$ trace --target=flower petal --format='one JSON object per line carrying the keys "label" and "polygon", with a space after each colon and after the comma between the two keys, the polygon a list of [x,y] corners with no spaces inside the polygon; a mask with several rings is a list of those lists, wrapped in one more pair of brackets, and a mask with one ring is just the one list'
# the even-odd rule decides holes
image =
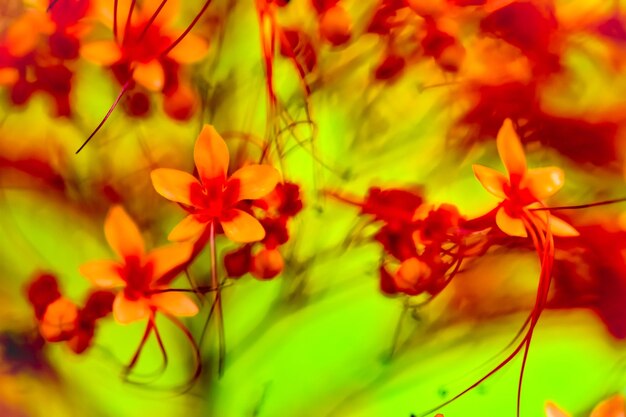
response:
{"label": "flower petal", "polygon": [[184,37],[180,43],[169,52],[167,56],[182,64],[190,64],[195,63],[203,59],[208,54],[209,44],[204,38],[189,33]]}
{"label": "flower petal", "polygon": [[131,300],[126,297],[123,292],[117,293],[117,295],[113,303],[113,314],[116,321],[121,324],[126,324],[147,318],[150,316],[151,312],[148,300],[144,298],[140,298],[136,300]]}
{"label": "flower petal", "polygon": [[166,274],[176,268],[186,263],[190,259],[193,249],[194,244],[184,244],[173,244],[157,248],[148,253],[146,257],[146,261],[152,263],[153,269],[153,280],[158,280]]}
{"label": "flower petal", "polygon": [[566,237],[572,237],[579,236],[579,232],[571,225],[563,220],[551,214],[549,218],[550,229],[551,233],[555,236]]}
{"label": "flower petal", "polygon": [[205,124],[197,139],[194,149],[194,160],[201,179],[205,184],[214,179],[222,179],[226,178],[229,162],[229,152],[225,142],[212,125]]}
{"label": "flower petal", "polygon": [[194,240],[200,236],[206,227],[207,223],[199,222],[194,215],[189,215],[174,227],[168,236],[168,240],[176,242],[182,242],[192,240]]}
{"label": "flower petal", "polygon": [[46,15],[35,11],[30,11],[23,14],[10,25],[3,36],[3,42],[11,55],[17,57],[23,57],[35,49],[40,38],[40,34],[50,34],[54,27],[52,23]]}
{"label": "flower petal", "polygon": [[497,148],[502,161],[508,172],[510,177],[519,176],[520,180],[526,172],[526,159],[523,147],[510,119],[506,119],[499,131],[497,137]]}
{"label": "flower petal", "polygon": [[265,230],[257,219],[242,210],[234,209],[228,212],[227,215],[220,219],[220,223],[227,237],[234,242],[243,243],[253,242],[262,240],[265,236]]}
{"label": "flower petal", "polygon": [[271,192],[276,186],[281,176],[276,169],[268,165],[249,165],[241,168],[235,172],[228,180],[228,184],[233,186],[238,187],[238,196],[237,200],[256,199],[262,198]]}
{"label": "flower petal", "polygon": [[16,83],[18,81],[19,77],[19,73],[17,69],[13,68],[0,68],[0,86],[8,85],[12,85]]}
{"label": "flower petal", "polygon": [[[114,23],[115,1],[107,0],[95,0],[95,11],[101,21],[109,28],[113,29]],[[131,0],[117,0],[117,15],[118,33],[122,34],[125,23],[128,19],[130,8]],[[132,21],[136,21],[136,17],[133,12]]]}
{"label": "flower petal", "polygon": [[76,321],[78,314],[78,310],[75,304],[64,298],[59,298],[47,307],[40,324],[40,332],[43,338],[49,341],[57,341],[66,339],[76,327]]}
{"label": "flower petal", "polygon": [[615,395],[599,403],[591,412],[590,417],[626,417],[626,406],[624,398],[622,395]]}
{"label": "flower petal", "polygon": [[[167,25],[174,21],[178,17],[180,8],[180,0],[166,0],[159,13],[154,20],[154,24],[158,26]],[[142,4],[142,13],[146,20],[151,18],[161,4],[163,0],[144,0]]]}
{"label": "flower petal", "polygon": [[89,280],[95,285],[104,288],[114,288],[127,285],[120,275],[120,270],[121,266],[116,262],[108,260],[97,260],[95,261],[91,261],[84,264],[79,267],[79,271],[83,276]]}
{"label": "flower petal", "polygon": [[127,213],[122,206],[116,205],[110,209],[105,220],[104,229],[106,239],[113,250],[123,259],[130,256],[143,256],[144,250],[144,242],[140,232],[137,226]]}
{"label": "flower petal", "polygon": [[151,304],[158,309],[175,316],[181,316],[188,317],[196,315],[199,310],[196,304],[185,294],[178,292],[166,292],[152,295],[150,299]]}
{"label": "flower petal", "polygon": [[119,47],[114,41],[97,41],[83,44],[80,49],[80,55],[88,61],[104,66],[109,66],[120,60],[122,55]]}
{"label": "flower petal", "polygon": [[159,92],[163,89],[165,81],[165,75],[164,70],[160,62],[156,59],[145,63],[137,63],[133,72],[133,79],[140,85],[153,92]]}
{"label": "flower petal", "polygon": [[496,213],[496,223],[501,230],[505,233],[512,236],[527,237],[527,232],[522,219],[511,217],[502,206]]}
{"label": "flower petal", "polygon": [[475,176],[485,189],[497,197],[502,198],[506,198],[506,195],[504,191],[504,186],[508,181],[506,177],[501,173],[490,168],[480,165],[472,165]]}
{"label": "flower petal", "polygon": [[545,407],[546,417],[571,417],[569,413],[567,413],[562,410],[555,404],[550,401],[548,401]]}
{"label": "flower petal", "polygon": [[559,167],[546,167],[542,168],[529,169],[521,185],[522,186],[528,188],[532,195],[539,200],[550,197],[561,189],[564,183],[564,173]]}
{"label": "flower petal", "polygon": [[174,169],[159,168],[154,170],[150,174],[153,186],[158,193],[167,199],[176,202],[182,203],[188,205],[193,205],[190,196],[190,191],[193,184],[201,186],[200,182],[194,177],[186,172]]}

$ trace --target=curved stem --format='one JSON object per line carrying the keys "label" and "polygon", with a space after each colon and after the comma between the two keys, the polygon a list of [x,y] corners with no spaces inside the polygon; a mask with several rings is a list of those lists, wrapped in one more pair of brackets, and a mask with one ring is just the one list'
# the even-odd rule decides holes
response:
{"label": "curved stem", "polygon": [[162,52],[161,51],[161,56],[165,56],[181,42],[184,38],[190,32],[200,19],[207,9],[211,2],[211,0],[206,0],[202,8],[194,18],[190,24],[176,40],[167,48]]}
{"label": "curved stem", "polygon": [[210,225],[210,244],[211,266],[211,286],[216,289],[215,294],[215,311],[218,329],[219,356],[218,359],[218,373],[220,377],[223,375],[225,358],[225,338],[223,312],[222,307],[221,292],[219,285],[217,274],[217,255],[215,239],[215,220],[213,220]]}
{"label": "curved stem", "polygon": [[125,381],[132,370],[136,365],[139,359],[141,353],[148,339],[154,328],[154,318],[155,317],[151,316],[148,321],[144,334],[136,351],[128,365],[125,368],[123,372],[123,377]]}

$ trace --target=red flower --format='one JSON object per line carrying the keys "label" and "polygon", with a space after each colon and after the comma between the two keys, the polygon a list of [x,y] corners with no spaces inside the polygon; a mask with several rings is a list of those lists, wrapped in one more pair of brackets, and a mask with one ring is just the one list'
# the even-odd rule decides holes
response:
{"label": "red flower", "polygon": [[124,288],[117,295],[113,304],[113,314],[117,322],[124,324],[143,319],[152,319],[157,310],[176,316],[194,316],[199,309],[187,295],[177,292],[166,292],[167,286],[172,277],[172,272],[186,263],[190,258],[193,248],[192,244],[175,244],[158,248],[146,253],[143,239],[136,225],[121,206],[113,206],[106,217],[104,228],[106,238],[109,244],[119,257],[120,261],[104,260],[87,262],[80,267],[80,273],[97,286],[103,288]]}
{"label": "red flower", "polygon": [[530,211],[533,208],[541,207],[541,201],[553,195],[564,185],[564,174],[560,168],[552,167],[528,169],[526,163],[526,159],[522,145],[513,127],[511,120],[506,119],[498,133],[497,142],[498,151],[508,173],[508,178],[499,172],[481,165],[474,165],[473,169],[476,177],[487,191],[499,198],[503,199],[496,214],[496,222],[498,226],[504,233],[514,236],[527,237],[527,233],[524,218],[531,218],[536,220],[546,228],[549,219],[550,229],[553,235],[562,236],[577,236],[578,232],[573,227],[562,220],[543,211]]}
{"label": "red flower", "polygon": [[270,165],[249,165],[241,168],[228,177],[229,153],[225,142],[212,126],[206,124],[197,139],[194,150],[194,158],[200,180],[183,171],[163,168],[152,171],[151,176],[154,187],[159,194],[168,199],[182,204],[189,209],[190,214],[170,232],[169,239],[173,241],[183,241],[197,239],[211,223],[219,223],[227,237],[233,241],[242,243],[262,240],[266,234],[258,220],[248,213],[235,207],[240,201],[258,199],[264,197],[274,189],[279,179],[279,173]]}

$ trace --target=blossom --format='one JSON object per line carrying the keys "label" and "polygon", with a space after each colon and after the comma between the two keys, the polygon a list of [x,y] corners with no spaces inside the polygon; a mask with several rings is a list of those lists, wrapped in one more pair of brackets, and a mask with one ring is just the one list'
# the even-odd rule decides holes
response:
{"label": "blossom", "polygon": [[262,240],[265,236],[265,230],[257,219],[247,212],[235,207],[240,201],[259,199],[270,193],[276,186],[280,176],[276,169],[268,165],[253,164],[242,167],[228,177],[229,153],[225,142],[212,126],[205,125],[197,139],[194,150],[194,158],[200,179],[180,170],[161,168],[151,171],[152,184],[159,194],[172,201],[182,204],[189,209],[190,214],[173,229],[168,238],[173,241],[183,241],[197,239],[211,223],[219,223],[227,237],[235,242],[245,243]]}
{"label": "blossom", "polygon": [[[615,395],[597,404],[591,412],[589,417],[622,417],[626,416],[624,396],[620,395]],[[548,401],[545,407],[546,417],[570,417],[570,414],[560,409],[557,405],[550,401]]]}
{"label": "blossom", "polygon": [[114,16],[113,2],[108,1],[102,5],[103,17],[107,25],[112,26],[116,40],[99,40],[84,44],[81,48],[81,55],[87,60],[103,66],[111,66],[123,85],[129,78],[151,92],[160,92],[168,88],[168,84],[175,84],[178,65],[196,63],[206,56],[209,44],[202,38],[189,32],[179,39],[185,31],[172,28],[173,19],[177,16],[179,1],[168,0],[162,7],[159,0],[144,1],[136,16],[122,15],[124,10],[133,10],[128,0],[120,0],[118,6],[119,16]]}
{"label": "blossom", "polygon": [[124,288],[116,295],[113,305],[113,314],[116,321],[123,324],[147,318],[152,319],[157,310],[175,316],[193,316],[198,312],[198,308],[188,296],[179,292],[167,291],[167,285],[188,261],[192,253],[193,246],[189,244],[172,244],[145,252],[144,241],[137,226],[121,206],[113,206],[106,217],[104,228],[106,240],[119,257],[120,261],[106,260],[99,260],[87,262],[80,267],[80,273],[97,286],[103,288]]}
{"label": "blossom", "polygon": [[497,146],[500,157],[508,173],[508,177],[501,173],[490,168],[480,165],[473,165],[474,174],[486,190],[495,196],[503,199],[496,213],[496,223],[501,230],[508,235],[526,237],[527,235],[524,219],[533,218],[545,227],[549,222],[551,233],[558,236],[577,236],[578,232],[570,225],[564,221],[543,211],[532,211],[533,208],[541,208],[542,200],[551,196],[561,189],[564,183],[564,173],[559,167],[548,167],[528,169],[523,147],[510,119],[506,119],[499,131],[497,138]]}

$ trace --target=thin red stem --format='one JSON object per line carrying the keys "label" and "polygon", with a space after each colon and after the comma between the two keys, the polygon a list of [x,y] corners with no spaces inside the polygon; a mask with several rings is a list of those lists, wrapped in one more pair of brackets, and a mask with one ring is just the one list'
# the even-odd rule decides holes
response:
{"label": "thin red stem", "polygon": [[78,149],[75,153],[76,154],[80,153],[82,150],[91,140],[98,132],[102,127],[108,119],[114,110],[117,106],[123,96],[128,90],[130,84],[130,80],[125,83],[117,97],[112,105],[107,112],[105,116],[99,124],[95,129],[85,141]]}
{"label": "thin red stem", "polygon": [[211,0],[206,0],[203,6],[199,12],[194,18],[190,24],[180,36],[167,48],[161,53],[161,56],[165,56],[181,42],[198,22],[207,9],[211,2]]}
{"label": "thin red stem", "polygon": [[222,376],[224,371],[225,353],[225,338],[221,291],[219,288],[219,284],[217,274],[217,254],[215,238],[215,220],[213,220],[210,225],[210,243],[211,265],[211,283],[212,287],[217,289],[215,292],[216,317],[218,329],[219,356],[218,359],[218,372],[219,376]]}

